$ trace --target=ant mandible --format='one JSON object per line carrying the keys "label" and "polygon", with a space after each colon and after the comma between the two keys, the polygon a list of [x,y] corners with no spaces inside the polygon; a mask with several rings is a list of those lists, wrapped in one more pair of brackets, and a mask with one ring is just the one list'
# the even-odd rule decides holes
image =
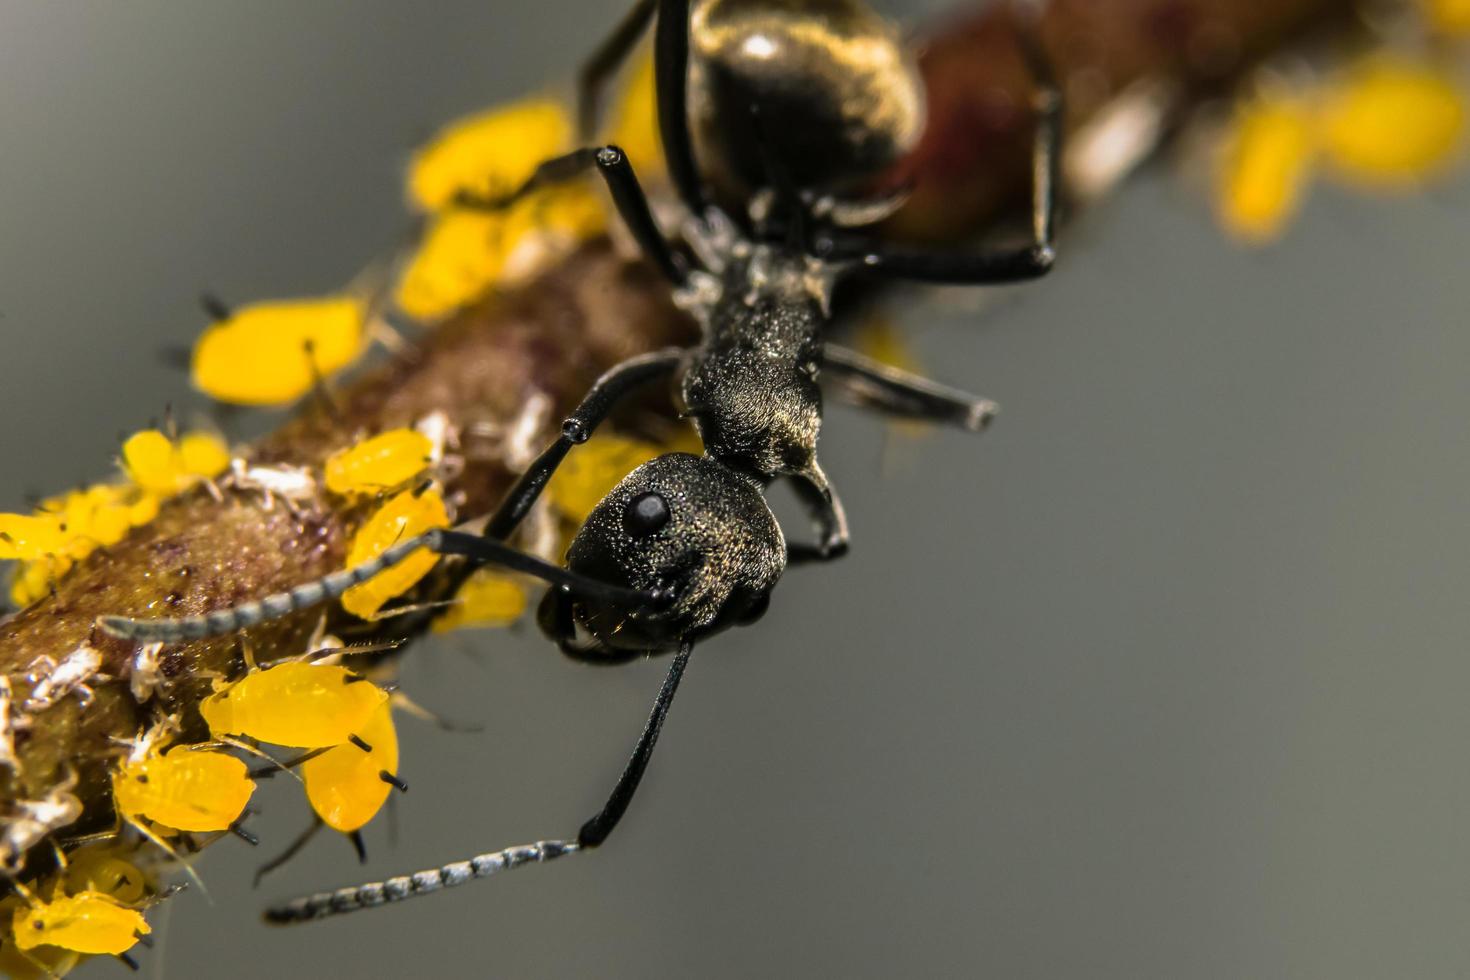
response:
{"label": "ant mandible", "polygon": [[[421,548],[515,568],[553,583],[537,616],[544,630],[571,656],[605,662],[677,650],[635,749],[604,807],[570,839],[548,840],[494,852],[415,874],[304,897],[267,910],[271,922],[303,921],[400,900],[526,864],[597,847],[611,834],[635,793],[695,644],[721,629],[759,619],[787,563],[834,559],[848,548],[844,510],[816,459],[823,373],[868,408],[980,430],[994,413],[993,403],[887,367],[823,339],[834,286],[855,275],[980,285],[1034,279],[1052,266],[1061,99],[1035,38],[1019,31],[1019,45],[1037,84],[1031,243],[970,255],[896,246],[853,231],[893,207],[847,196],[911,149],[922,123],[922,86],[895,33],[857,0],[697,0],[640,0],[582,72],[582,126],[590,132],[602,83],[656,16],[654,52],[658,118],[668,173],[688,215],[680,232],[687,254],[664,238],[625,153],[615,146],[591,146],[545,162],[516,192],[495,201],[461,200],[465,206],[500,208],[541,187],[594,170],[605,180],[623,223],[703,329],[700,344],[632,357],[604,373],[563,425],[561,435],[524,473],[479,534],[437,530],[395,546],[370,562],[256,602],[180,620],[102,619],[103,628],[125,638],[167,642],[231,632],[334,597]],[[504,546],[560,464],[632,390],[658,380],[672,381],[703,442],[706,454],[668,453],[636,468],[599,503],[569,546],[564,569]],[[745,192],[751,214],[733,216],[711,203],[712,192],[696,164],[688,99],[691,84],[700,95],[701,126],[714,174]],[[820,532],[816,544],[788,544],[764,497],[768,485],[790,479]]]}

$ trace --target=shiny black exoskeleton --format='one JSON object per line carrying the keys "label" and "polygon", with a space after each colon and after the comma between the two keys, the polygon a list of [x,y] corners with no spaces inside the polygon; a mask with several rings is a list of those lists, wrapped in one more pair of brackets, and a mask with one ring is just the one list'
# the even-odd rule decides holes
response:
{"label": "shiny black exoskeleton", "polygon": [[[539,187],[594,169],[604,178],[625,225],[703,330],[700,344],[630,358],[601,377],[486,525],[484,538],[501,542],[516,530],[567,453],[586,440],[624,394],[654,381],[668,383],[703,439],[705,456],[671,452],[634,469],[597,507],[568,548],[565,584],[548,592],[539,621],[568,654],[603,663],[675,648],[677,652],[631,759],[602,809],[573,838],[506,849],[407,877],[309,896],[271,910],[274,921],[301,921],[392,901],[599,845],[615,827],[635,792],[695,643],[722,628],[758,619],[788,561],[833,559],[847,550],[848,530],[840,503],[817,461],[823,382],[870,408],[980,430],[992,416],[994,404],[868,360],[825,339],[833,288],[845,276],[866,275],[978,285],[1038,277],[1051,266],[1060,100],[1034,40],[1019,39],[1038,82],[1033,239],[1022,246],[968,255],[900,248],[850,230],[888,210],[888,202],[864,202],[856,191],[910,148],[922,127],[922,93],[911,62],[892,29],[855,0],[694,0],[649,0],[641,0],[583,72],[584,130],[593,131],[598,88],[652,20],[656,21],[655,60],[659,123],[669,176],[686,213],[675,245],[664,236],[626,157],[616,146],[589,147],[546,162],[518,192],[498,201],[461,201],[466,206],[503,207]],[[815,544],[788,544],[765,499],[766,488],[778,478],[792,481],[818,528]],[[709,177],[750,206],[747,214],[717,209]],[[706,168],[698,166],[692,129],[698,129]],[[457,555],[474,551],[454,537]]]}

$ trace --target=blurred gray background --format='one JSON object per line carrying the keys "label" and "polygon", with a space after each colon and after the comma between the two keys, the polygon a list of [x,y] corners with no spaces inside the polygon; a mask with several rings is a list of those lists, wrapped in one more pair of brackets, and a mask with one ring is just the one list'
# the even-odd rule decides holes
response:
{"label": "blurred gray background", "polygon": [[[890,306],[936,375],[999,399],[1004,415],[981,440],[945,433],[908,443],[845,408],[831,411],[822,456],[847,502],[857,538],[848,561],[788,575],[767,619],[699,650],[642,794],[615,839],[599,853],[386,910],[283,931],[257,921],[266,900],[439,863],[492,847],[569,833],[599,804],[633,741],[667,661],[599,671],[565,661],[531,631],[467,633],[412,650],[403,683],[421,703],[486,730],[453,736],[407,719],[396,845],[382,818],[369,829],[370,865],[330,835],[253,893],[249,871],[307,821],[304,800],[286,783],[264,789],[260,852],[227,840],[203,861],[214,904],[191,892],[172,905],[144,969],[166,978],[480,976],[533,977],[1451,977],[1470,973],[1470,648],[1467,416],[1470,412],[1466,181],[1401,202],[1352,198],[1321,187],[1285,244],[1260,254],[1234,250],[1215,229],[1199,197],[1162,170],[1134,182],[1069,237],[1056,275],[977,313],[964,292],[902,294]],[[235,301],[336,287],[401,232],[400,171],[410,149],[447,119],[567,75],[622,6],[581,0],[218,4],[0,0],[0,382],[5,417],[0,507],[104,474],[123,431],[200,402],[156,353],[199,332],[195,295],[206,286]]]}

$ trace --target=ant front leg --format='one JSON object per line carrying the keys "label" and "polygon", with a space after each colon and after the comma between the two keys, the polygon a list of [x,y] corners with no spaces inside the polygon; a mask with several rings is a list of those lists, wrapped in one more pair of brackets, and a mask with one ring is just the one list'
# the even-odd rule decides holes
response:
{"label": "ant front leg", "polygon": [[596,848],[606,840],[626,812],[644,775],[693,649],[693,642],[685,639],[672,662],[630,758],[602,809],[583,824],[574,839],[546,840],[489,853],[407,876],[314,894],[266,910],[266,921],[278,924],[297,923],[378,906],[451,887],[531,863],[542,863],[562,856]]}
{"label": "ant front leg", "polygon": [[788,563],[794,564],[831,561],[845,555],[849,546],[849,531],[844,509],[825,474],[814,460],[809,471],[792,475],[793,486],[817,525],[820,539],[818,545],[789,543],[787,551]]}
{"label": "ant front leg", "polygon": [[512,488],[487,524],[484,533],[485,538],[506,539],[524,518],[572,447],[587,441],[595,429],[626,394],[655,379],[672,376],[685,359],[686,352],[677,347],[629,358],[610,369],[596,381],[581,403],[564,422],[558,439],[540,454]]}
{"label": "ant front leg", "polygon": [[996,403],[938,383],[924,377],[883,364],[848,348],[829,343],[824,346],[824,367],[828,376],[834,380],[843,395],[856,404],[895,416],[955,425],[968,431],[978,432],[984,429],[994,417],[998,407]]}
{"label": "ant front leg", "polygon": [[1022,247],[972,253],[958,253],[877,243],[858,236],[832,233],[819,242],[817,252],[823,259],[856,261],[858,268],[896,279],[965,285],[1001,284],[1037,278],[1049,272],[1055,260],[1054,233],[1058,200],[1059,170],[1064,103],[1060,88],[1035,28],[1035,15],[1024,11],[1013,16],[1027,19],[1024,25],[1014,23],[1018,47],[1035,84],[1032,106],[1037,119],[1032,151],[1032,243]]}
{"label": "ant front leg", "polygon": [[509,207],[537,190],[574,179],[594,169],[604,180],[620,217],[648,260],[655,264],[671,284],[678,286],[686,281],[688,273],[684,257],[673,250],[654,220],[647,197],[626,155],[618,146],[608,146],[582,148],[543,162],[519,188],[504,197],[488,199],[462,192],[455,199],[456,206],[472,209],[498,211]]}

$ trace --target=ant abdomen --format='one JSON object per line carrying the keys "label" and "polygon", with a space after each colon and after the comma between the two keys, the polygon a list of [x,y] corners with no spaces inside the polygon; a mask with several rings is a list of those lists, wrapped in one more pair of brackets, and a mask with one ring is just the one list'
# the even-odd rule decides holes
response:
{"label": "ant abdomen", "polygon": [[691,109],[698,140],[713,176],[740,198],[771,183],[770,160],[777,160],[795,188],[847,197],[910,151],[920,137],[925,121],[923,86],[914,61],[894,27],[857,0],[701,0],[694,5],[690,33],[692,50]]}
{"label": "ant abdomen", "polygon": [[567,551],[567,567],[599,580],[668,596],[660,607],[636,610],[552,590],[543,602],[541,625],[566,647],[574,638],[574,625],[591,635],[604,654],[616,657],[618,651],[640,652],[674,648],[686,639],[707,634],[748,617],[774,587],[786,565],[786,541],[758,482],[706,456],[672,453],[647,462],[630,473],[592,512]]}

